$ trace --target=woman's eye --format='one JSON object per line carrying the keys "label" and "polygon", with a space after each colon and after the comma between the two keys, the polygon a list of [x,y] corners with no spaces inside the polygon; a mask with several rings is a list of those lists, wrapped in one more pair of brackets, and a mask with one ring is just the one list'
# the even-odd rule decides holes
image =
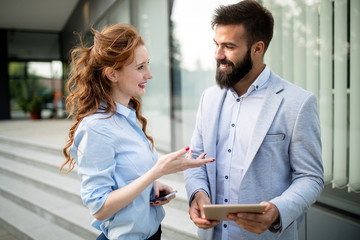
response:
{"label": "woman's eye", "polygon": [[144,66],[142,65],[138,67],[138,70],[140,70],[144,69]]}

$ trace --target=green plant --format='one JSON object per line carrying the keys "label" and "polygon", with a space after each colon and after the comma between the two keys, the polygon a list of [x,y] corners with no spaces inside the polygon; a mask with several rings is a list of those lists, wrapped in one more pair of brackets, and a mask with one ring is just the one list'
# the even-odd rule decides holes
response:
{"label": "green plant", "polygon": [[43,97],[36,95],[32,97],[21,97],[17,99],[17,102],[20,108],[21,109],[25,112],[30,112],[41,111],[44,101]]}

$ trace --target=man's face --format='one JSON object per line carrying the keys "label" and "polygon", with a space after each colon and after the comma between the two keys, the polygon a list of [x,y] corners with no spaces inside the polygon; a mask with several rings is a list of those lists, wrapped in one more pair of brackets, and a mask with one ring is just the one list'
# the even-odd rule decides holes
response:
{"label": "man's face", "polygon": [[217,62],[216,80],[218,84],[221,88],[229,88],[234,86],[238,82],[252,69],[251,50],[247,43],[246,39],[244,35],[244,29],[242,25],[217,25],[215,32],[215,36],[214,40],[216,45],[215,58]]}

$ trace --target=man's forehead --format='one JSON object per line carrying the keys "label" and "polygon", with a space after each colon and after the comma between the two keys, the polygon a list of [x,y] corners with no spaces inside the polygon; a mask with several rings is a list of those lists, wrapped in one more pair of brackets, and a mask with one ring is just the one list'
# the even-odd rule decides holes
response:
{"label": "man's forehead", "polygon": [[245,36],[244,32],[245,33],[244,27],[241,25],[217,25],[215,29],[215,34],[214,41],[218,42],[216,43],[223,42],[234,42],[232,43],[242,40],[246,40]]}

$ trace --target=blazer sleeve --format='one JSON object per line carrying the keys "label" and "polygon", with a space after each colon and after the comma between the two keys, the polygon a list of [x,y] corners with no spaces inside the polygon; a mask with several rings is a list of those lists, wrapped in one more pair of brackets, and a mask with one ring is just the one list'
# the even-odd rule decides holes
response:
{"label": "blazer sleeve", "polygon": [[282,227],[281,232],[283,231],[309,208],[315,202],[317,197],[321,194],[324,186],[323,173],[323,168],[321,154],[321,148],[320,125],[317,107],[317,101],[314,94],[309,94],[301,106],[296,117],[294,128],[291,137],[291,142],[289,146],[289,159],[291,167],[293,170],[291,178],[291,185],[279,196],[270,201],[278,207],[280,214]]}
{"label": "blazer sleeve", "polygon": [[[184,171],[184,174],[186,185],[185,185],[189,201],[190,205],[193,197],[196,192],[201,190],[206,192],[209,196],[210,191],[209,186],[206,169],[206,165],[195,168],[191,168]],[[204,152],[203,131],[203,111],[202,113],[203,108],[204,100],[206,93],[206,91],[202,94],[197,114],[195,128],[191,140],[190,148],[191,148],[193,158],[197,158],[200,154]]]}

